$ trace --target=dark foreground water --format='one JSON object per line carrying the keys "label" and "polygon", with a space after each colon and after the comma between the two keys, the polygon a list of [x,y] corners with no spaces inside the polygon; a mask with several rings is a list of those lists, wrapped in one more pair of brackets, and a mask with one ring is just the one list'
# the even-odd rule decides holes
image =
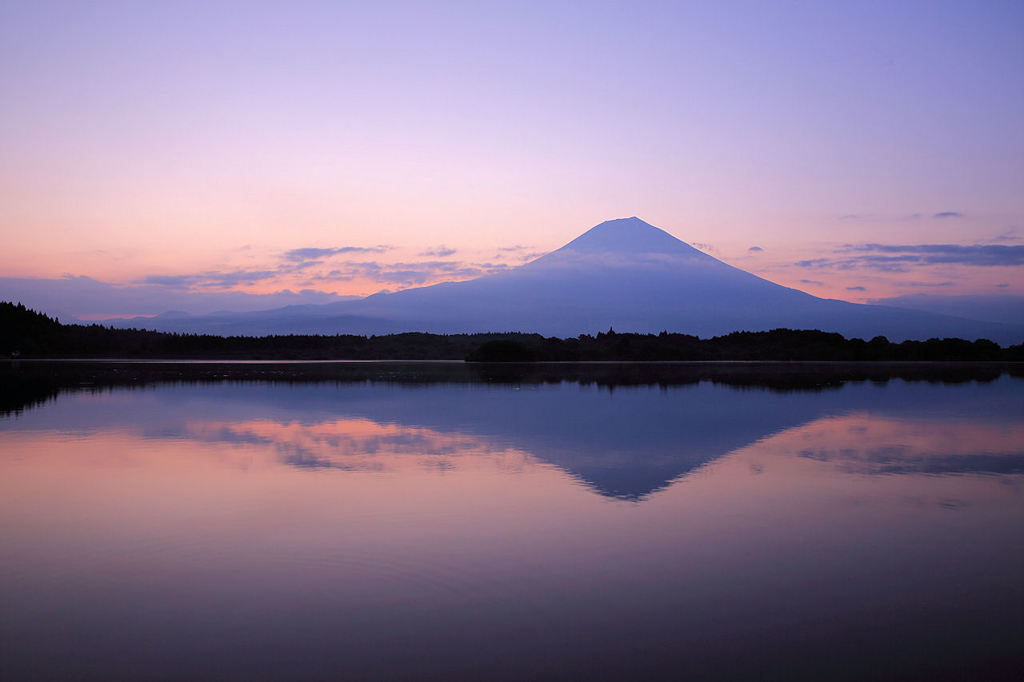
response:
{"label": "dark foreground water", "polygon": [[380,367],[322,380],[298,370],[270,381],[241,381],[238,368],[185,383],[109,367],[95,376],[8,372],[0,421],[0,680],[606,679],[1024,679],[1024,380],[994,370],[981,377],[858,377],[766,374],[736,366],[677,378],[671,370],[599,367],[473,375],[463,366]]}

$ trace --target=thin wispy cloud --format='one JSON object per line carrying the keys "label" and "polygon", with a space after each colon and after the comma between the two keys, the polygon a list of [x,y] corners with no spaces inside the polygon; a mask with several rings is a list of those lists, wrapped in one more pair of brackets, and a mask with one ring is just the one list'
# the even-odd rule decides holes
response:
{"label": "thin wispy cloud", "polygon": [[464,280],[502,271],[509,267],[505,264],[482,263],[476,264],[453,260],[429,260],[389,263],[374,261],[346,261],[328,272],[311,277],[311,281],[350,281],[360,279],[371,280],[379,283],[403,286],[414,286],[436,281]]}
{"label": "thin wispy cloud", "polygon": [[545,254],[546,252],[537,251],[531,246],[517,244],[504,247],[498,247],[497,252],[494,256],[495,259],[513,258],[520,262],[525,262],[533,260]]}
{"label": "thin wispy cloud", "polygon": [[210,271],[194,274],[166,275],[152,275],[144,277],[133,283],[140,284],[153,285],[179,289],[203,289],[207,288],[226,289],[238,286],[248,286],[263,281],[273,279],[281,275],[280,270],[260,270],[254,271],[236,270],[226,272]]}
{"label": "thin wispy cloud", "polygon": [[441,245],[433,249],[429,249],[418,254],[423,257],[433,257],[444,258],[453,255],[457,252],[457,249],[451,248],[444,245]]}
{"label": "thin wispy cloud", "polygon": [[944,288],[956,286],[956,283],[951,281],[932,282],[920,281],[906,281],[902,282],[895,282],[894,285],[901,288]]}
{"label": "thin wispy cloud", "polygon": [[1009,227],[1002,233],[984,241],[986,243],[990,243],[1013,242],[1022,240],[1016,227]]}
{"label": "thin wispy cloud", "polygon": [[[817,258],[815,259],[806,259],[795,262],[795,266],[806,268],[824,267],[831,262],[831,259],[825,258]],[[803,282],[806,280],[800,280]]]}
{"label": "thin wispy cloud", "polygon": [[[362,252],[353,250],[305,248],[291,250],[280,256],[284,262],[279,262],[276,266],[257,269],[208,270],[196,273],[162,274],[149,275],[134,281],[133,284],[153,285],[188,290],[229,289],[241,286],[251,286],[257,283],[282,278],[304,272],[324,264],[326,256],[342,253]],[[345,249],[361,249],[364,247],[341,247]]]}
{"label": "thin wispy cloud", "polygon": [[763,252],[764,250],[762,247],[758,246],[753,246],[748,249],[748,252],[755,253],[759,252]]}
{"label": "thin wispy cloud", "polygon": [[836,219],[840,221],[863,222],[898,221],[915,221],[923,219],[933,219],[937,220],[954,219],[959,219],[967,217],[965,213],[958,211],[945,210],[936,212],[916,212],[908,214],[868,214],[852,213],[839,215]]}
{"label": "thin wispy cloud", "polygon": [[866,287],[857,285],[858,286],[849,286],[845,288],[848,291],[856,291],[861,292],[866,291]]}
{"label": "thin wispy cloud", "polygon": [[172,288],[185,288],[194,284],[197,280],[198,276],[194,275],[150,275],[136,281],[135,284],[142,284],[162,286]]}
{"label": "thin wispy cloud", "polygon": [[840,251],[888,254],[899,254],[900,258],[918,258],[920,262],[927,264],[954,263],[977,266],[1012,266],[1024,264],[1024,246],[985,244],[963,245],[943,244],[890,245],[874,243],[856,245],[844,245]]}
{"label": "thin wispy cloud", "polygon": [[833,252],[845,256],[838,258],[819,258],[797,261],[795,265],[802,268],[846,270],[869,269],[885,272],[906,272],[915,267],[941,265],[960,265],[976,267],[1008,267],[1024,265],[1024,246],[993,244],[956,245],[952,244],[932,244],[894,245],[870,243],[866,244],[845,244]]}
{"label": "thin wispy cloud", "polygon": [[474,263],[475,266],[490,273],[504,271],[512,267],[505,263],[496,263],[486,262],[484,263]]}
{"label": "thin wispy cloud", "polygon": [[351,246],[346,246],[330,248],[322,248],[312,247],[298,248],[287,251],[282,255],[285,260],[296,262],[326,258],[337,255],[364,253],[383,253],[393,248],[385,245],[378,245],[369,247]]}

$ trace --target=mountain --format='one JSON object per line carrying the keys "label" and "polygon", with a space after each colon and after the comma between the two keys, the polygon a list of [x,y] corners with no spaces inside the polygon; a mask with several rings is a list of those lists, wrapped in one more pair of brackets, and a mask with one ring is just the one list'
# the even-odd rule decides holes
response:
{"label": "mountain", "polygon": [[706,337],[742,330],[766,330],[780,327],[821,329],[863,338],[885,335],[894,340],[937,337],[988,338],[1003,344],[1024,341],[1024,326],[975,321],[925,312],[823,299],[774,283],[719,261],[636,217],[603,222],[557,250],[515,269],[462,282],[451,282],[330,304],[295,306],[265,311],[168,319],[136,318],[116,321],[116,326],[136,326],[160,330],[234,334],[340,333],[375,334],[414,331],[441,333],[489,331],[526,331],[562,337],[607,330],[644,332],[675,331]]}

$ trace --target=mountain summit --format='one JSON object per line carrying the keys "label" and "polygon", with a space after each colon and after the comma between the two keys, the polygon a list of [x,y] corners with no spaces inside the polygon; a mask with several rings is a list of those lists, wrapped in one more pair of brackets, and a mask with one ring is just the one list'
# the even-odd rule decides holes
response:
{"label": "mountain summit", "polygon": [[600,253],[655,253],[678,254],[704,254],[666,232],[634,216],[634,217],[611,220],[599,224],[552,253],[579,253],[583,254]]}
{"label": "mountain summit", "polygon": [[819,298],[772,282],[722,262],[636,217],[605,221],[558,249],[519,267],[467,281],[441,284],[324,305],[163,321],[135,318],[121,324],[166,330],[231,334],[345,333],[374,334],[414,331],[441,333],[522,331],[564,337],[607,330],[646,332],[674,331],[706,337],[744,330],[755,331],[777,328],[820,329],[868,339],[881,334],[894,340],[952,336],[967,338],[986,337],[1001,343],[1019,343],[1024,336],[1021,328],[920,312]]}

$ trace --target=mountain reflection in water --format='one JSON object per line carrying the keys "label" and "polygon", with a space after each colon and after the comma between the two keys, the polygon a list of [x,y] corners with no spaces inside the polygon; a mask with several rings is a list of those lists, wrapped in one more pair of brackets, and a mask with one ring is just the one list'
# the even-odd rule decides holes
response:
{"label": "mountain reflection in water", "polygon": [[0,585],[0,676],[5,679],[118,678],[258,679],[509,678],[891,679],[1013,676],[1019,670],[1024,542],[1024,381],[1006,375],[982,382],[838,381],[825,390],[778,390],[700,381],[676,385],[600,385],[575,380],[489,383],[480,381],[218,382],[63,388],[43,403],[0,418]]}

